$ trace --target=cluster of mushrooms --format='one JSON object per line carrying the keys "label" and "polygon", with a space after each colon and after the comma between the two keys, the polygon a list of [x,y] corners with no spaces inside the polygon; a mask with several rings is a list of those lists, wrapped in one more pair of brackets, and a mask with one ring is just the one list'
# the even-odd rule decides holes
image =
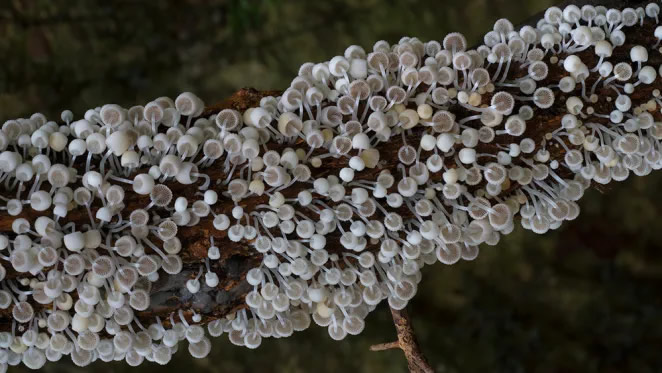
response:
{"label": "cluster of mushrooms", "polygon": [[[142,106],[126,108],[111,104],[88,110],[80,120],[67,110],[54,122],[39,114],[5,122],[0,129],[0,218],[12,224],[0,238],[0,312],[9,322],[0,333],[0,372],[21,362],[33,370],[67,355],[80,367],[97,360],[124,360],[134,367],[146,360],[166,364],[184,339],[192,356],[204,358],[212,349],[209,337],[227,333],[232,343],[256,349],[265,337],[286,337],[315,323],[326,328],[336,341],[362,332],[366,316],[384,299],[393,309],[402,309],[416,293],[422,267],[438,261],[447,265],[476,258],[481,244],[495,245],[519,223],[525,228],[541,234],[579,216],[578,201],[591,183],[608,183],[661,168],[662,123],[653,120],[662,105],[659,90],[647,89],[662,71],[648,64],[649,51],[657,53],[662,31],[657,25],[660,8],[653,2],[644,8],[616,10],[590,6],[548,9],[537,25],[516,30],[510,21],[500,18],[477,49],[468,49],[464,35],[451,32],[441,42],[405,37],[393,45],[380,40],[368,52],[355,44],[327,62],[303,64],[290,86],[279,97],[264,97],[258,105],[242,112],[228,108],[208,114],[201,99],[187,91],[173,100],[164,96]],[[194,308],[152,318],[140,316],[150,310],[152,285],[181,272],[187,245],[177,233],[209,221],[209,247],[180,292],[193,294],[220,286],[215,266],[229,242],[259,255],[259,265],[249,270],[244,278],[250,288],[241,307],[224,317],[203,319],[203,312]],[[650,45],[626,46],[625,30],[651,25]],[[553,106],[562,120],[549,127],[542,119]],[[196,192],[182,196],[172,192],[180,184]],[[610,60],[617,52],[630,58],[612,65]],[[631,96],[646,94],[643,104],[634,105]]]}

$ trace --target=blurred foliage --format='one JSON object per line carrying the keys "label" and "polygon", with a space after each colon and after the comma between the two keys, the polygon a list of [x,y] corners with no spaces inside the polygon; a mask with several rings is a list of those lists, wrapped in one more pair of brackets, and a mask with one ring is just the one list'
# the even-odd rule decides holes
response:
{"label": "blurred foliage", "polygon": [[470,40],[477,40],[495,19],[507,16],[517,22],[549,5],[552,0],[471,0],[465,1],[405,0],[339,0],[335,1],[275,0],[1,0],[0,5],[0,53],[3,57],[0,73],[0,120],[28,115],[39,109],[52,117],[67,107],[80,116],[88,108],[112,102],[128,106],[165,95],[173,96],[184,90],[193,90],[209,103],[222,99],[241,87],[250,86],[259,89],[275,89],[286,87],[303,62],[328,60],[353,43],[369,49],[375,41],[382,39],[394,42],[406,34],[426,39],[443,37],[447,32],[462,30]]}
{"label": "blurred foliage", "polygon": [[[339,1],[231,0],[93,1],[77,0],[4,0],[0,5],[0,121],[41,111],[53,117],[66,107],[81,115],[85,109],[110,102],[130,105],[186,90],[196,91],[209,103],[222,99],[244,85],[262,89],[286,87],[302,62],[327,60],[354,43],[369,49],[380,38],[393,42],[408,34],[422,39],[439,38],[451,31],[461,31],[474,43],[501,16],[519,23],[552,3],[548,0],[468,0],[454,1],[416,0],[343,0]],[[448,267],[439,264],[424,269],[424,279],[410,309],[423,350],[439,372],[658,372],[662,370],[662,300],[659,294],[662,283],[662,197],[659,192],[662,176],[657,174],[589,192],[582,202],[582,215],[559,231],[540,236],[517,229],[496,247],[483,247],[477,260]],[[209,358],[196,361],[180,350],[166,370],[190,369],[199,372],[404,372],[407,366],[401,351],[368,352],[369,345],[394,340],[395,334],[388,310],[383,305],[367,319],[366,332],[338,343],[330,339],[323,328],[314,327],[284,340],[268,339],[255,351],[231,345],[225,337],[216,339]],[[94,363],[94,372],[163,371],[163,367],[148,363],[133,369],[123,363]],[[47,365],[43,372],[81,372],[90,370],[73,367],[69,361]]]}

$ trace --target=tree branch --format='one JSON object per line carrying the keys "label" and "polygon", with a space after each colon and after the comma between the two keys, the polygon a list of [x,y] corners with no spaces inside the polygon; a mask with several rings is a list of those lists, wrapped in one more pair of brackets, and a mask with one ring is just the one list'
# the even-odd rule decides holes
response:
{"label": "tree branch", "polygon": [[422,352],[416,338],[411,321],[410,317],[406,309],[398,310],[391,308],[390,309],[398,337],[398,341],[373,345],[370,348],[371,351],[380,351],[397,348],[402,350],[408,362],[409,372],[416,373],[431,373],[435,371],[431,366]]}
{"label": "tree branch", "polygon": [[[181,312],[188,322],[193,322],[194,314],[200,314],[202,324],[228,316],[246,307],[245,297],[252,288],[245,279],[248,271],[262,264],[263,256],[252,247],[253,239],[231,240],[226,231],[214,229],[213,216],[206,215],[194,224],[180,226],[176,235],[184,246],[179,255],[183,262],[183,271],[174,275],[163,275],[150,286],[151,305],[147,310],[135,312],[140,323],[149,324],[158,316],[166,327],[172,326],[168,316]],[[533,140],[535,146],[541,146],[549,152],[550,159],[540,163],[563,163],[568,150],[582,149],[581,145],[560,145],[550,140],[560,128],[563,115],[567,113],[566,100],[570,95],[558,91],[558,83],[567,73],[558,61],[550,61],[548,75],[537,82],[538,86],[554,89],[554,103],[547,109],[533,108],[534,115],[522,136]],[[380,158],[375,167],[357,168],[353,180],[374,182],[382,170],[390,170],[400,178],[399,150],[405,145],[420,144],[423,135],[431,131],[430,126],[420,125],[392,136],[374,146]],[[433,372],[418,346],[407,311],[391,310],[399,341],[370,347],[374,351],[398,347],[405,352],[411,372]],[[201,119],[228,108],[243,112],[258,105],[263,97],[280,95],[280,91],[258,91],[251,89],[242,89],[226,100],[205,110]],[[655,42],[653,22],[647,22],[641,27],[625,28],[626,44],[614,49],[610,63],[630,62],[629,49],[636,45],[652,46]],[[596,84],[596,98],[582,120],[587,123],[609,124],[609,119],[595,114],[610,114],[617,88]],[[229,157],[201,170],[212,180],[209,189],[227,197],[227,186],[222,182],[238,178],[243,172],[240,167],[231,166]],[[220,281],[217,287],[205,287],[193,293],[186,290],[186,282],[201,272],[212,240],[221,250],[221,259],[210,262],[210,270],[217,274]],[[241,206],[247,214],[270,202],[268,194],[249,194],[238,201],[223,197],[210,208],[214,214],[229,214],[237,206]],[[650,84],[638,85],[630,96],[632,108],[649,111],[658,122],[661,116],[656,105],[647,105],[654,91],[662,89],[661,78]],[[0,209],[0,233],[13,238],[17,236],[13,224],[20,217],[32,223],[42,216],[51,216],[50,212],[25,208],[17,215],[10,215],[7,209]],[[89,216],[105,206],[102,199],[95,199],[89,211],[79,206],[58,222],[62,226],[82,227],[90,223]],[[518,141],[516,137],[501,133],[491,141],[480,143],[474,148],[480,156],[492,157]],[[319,168],[311,163],[311,180],[335,175],[348,164],[347,157],[325,157]],[[198,200],[201,181],[186,185],[169,177],[161,182],[172,191],[174,197],[184,197],[190,201]],[[368,217],[384,220],[388,212],[394,212],[405,221],[422,220],[410,205],[402,202],[378,211],[375,207]],[[475,108],[470,109],[455,102],[449,104],[448,111],[458,117],[467,118],[475,115],[475,109],[489,107],[494,91],[485,90]],[[15,180],[8,178],[2,184],[2,198],[7,199],[30,200],[29,188]],[[150,196],[133,193],[128,185],[122,185],[126,192],[122,210],[128,212],[150,206]],[[287,148],[305,149],[308,145],[300,138],[290,143],[279,138],[263,145],[265,149],[281,153]],[[335,230],[326,234],[326,251],[332,255],[348,252],[340,242],[341,232]],[[295,199],[300,191],[310,190],[310,182],[293,179],[292,183],[280,191],[286,199]],[[502,196],[512,196],[523,189],[523,185],[504,177]],[[520,60],[510,66],[509,80],[513,81],[526,76],[527,70]],[[592,48],[575,53],[591,69],[599,60]],[[0,310],[0,330],[10,330],[13,322],[11,308]],[[333,200],[327,193],[313,193],[313,198],[334,209],[344,200]],[[300,113],[303,120],[319,115],[319,109],[337,104],[329,99],[307,113]],[[460,168],[453,150],[443,161],[446,169]],[[321,213],[301,207],[298,213],[313,221],[319,221]],[[430,189],[443,181],[441,172],[433,172],[426,181]],[[380,240],[366,240],[364,251],[375,253],[380,250]],[[320,147],[303,154],[307,157],[327,156],[330,149]],[[429,85],[409,85],[411,97],[429,90]],[[18,273],[8,266],[5,281],[24,278],[26,272]],[[646,65],[661,66],[662,58],[659,53],[651,53]],[[72,166],[82,175],[86,169],[85,159],[76,159]],[[368,113],[366,101],[359,104],[357,98],[353,114]],[[532,166],[533,160],[514,157],[513,164],[524,167]],[[575,172],[560,166],[557,171],[561,178],[571,178]],[[353,255],[336,261],[341,269],[348,263],[357,263]],[[480,190],[487,184],[484,180],[468,186],[469,192]],[[496,77],[502,66],[488,65],[489,76]],[[29,300],[37,313],[51,307]],[[431,150],[422,151],[420,147],[416,156],[424,159],[433,154]],[[149,165],[142,165],[129,176],[148,172]],[[413,99],[405,102],[407,108],[417,110],[417,103]],[[590,90],[597,78],[592,74],[585,83]],[[518,88],[504,86],[503,90],[518,94]],[[346,182],[348,197],[356,185]],[[498,198],[485,195],[494,204],[503,202]],[[83,184],[77,179],[70,185],[75,189]],[[347,156],[359,156],[359,150],[352,149]],[[399,191],[396,182],[386,192]],[[149,236],[157,246],[163,244],[158,238]],[[478,245],[472,238],[465,247]],[[192,161],[201,159],[202,155],[196,153]],[[463,144],[456,144],[454,150],[459,151]],[[278,237],[285,234],[272,229]],[[367,207],[357,203],[357,210]],[[172,211],[154,209],[164,214]],[[146,253],[154,254],[147,246]],[[343,120],[351,120],[347,114]]]}
{"label": "tree branch", "polygon": [[[225,232],[218,232],[212,226],[211,219],[203,219],[194,227],[181,227],[177,235],[185,246],[180,254],[184,263],[184,269],[180,274],[162,278],[152,287],[153,305],[148,311],[136,312],[140,320],[148,322],[158,316],[163,319],[165,325],[169,325],[168,315],[181,309],[185,310],[185,314],[189,319],[193,309],[202,314],[204,323],[223,317],[246,307],[243,298],[250,289],[244,279],[247,271],[255,266],[262,260],[262,256],[249,247],[250,242],[235,243],[228,239]],[[189,278],[193,278],[204,261],[212,235],[223,250],[221,259],[212,263],[212,270],[217,273],[221,281],[218,287],[206,293],[202,292],[192,297],[183,297],[177,292]],[[563,97],[557,97],[554,106],[546,110],[537,112],[537,124],[528,127],[524,135],[539,143],[543,141],[546,135],[559,128],[561,117],[565,110]],[[201,117],[207,116],[226,108],[231,108],[242,112],[251,107],[258,106],[260,99],[266,96],[278,96],[282,91],[259,91],[245,87],[229,98],[207,108]],[[357,179],[374,180],[381,170],[394,169],[398,162],[397,153],[405,138],[395,137],[388,142],[377,145],[382,159],[376,168],[357,172]],[[624,29],[628,38],[625,45],[615,49],[611,61],[615,64],[620,61],[629,61],[628,51],[632,45],[651,45],[655,43],[651,24],[647,23],[642,27]],[[9,216],[6,210],[0,211],[0,233],[12,234],[12,222],[17,218],[26,218],[29,222],[45,214],[27,208],[17,216]],[[639,86],[631,96],[633,107],[643,104],[651,97],[654,89],[662,89],[659,78],[654,84]],[[479,144],[476,149],[478,153],[496,154],[501,145],[508,145],[513,138],[503,134],[489,144]],[[183,196],[194,201],[196,189],[176,182],[167,181],[163,183],[171,188],[175,196]],[[338,171],[345,164],[339,159],[331,159],[320,168],[315,170],[315,177],[322,177]],[[149,197],[127,192],[127,211],[148,206]],[[70,212],[63,223],[85,224],[88,213],[84,210],[75,210]],[[566,74],[562,66],[550,64],[549,76],[541,83],[556,82]],[[9,330],[11,325],[11,309],[0,310],[0,330]],[[243,199],[239,204],[247,208],[267,202],[268,198],[263,195]],[[229,213],[235,203],[230,200],[223,200],[212,208],[217,213]],[[407,143],[414,144],[419,142],[424,129],[418,126],[406,138]],[[597,62],[597,58],[591,49],[577,54],[592,67]],[[207,171],[212,180],[223,180],[229,176],[220,168],[213,168]],[[296,184],[282,191],[286,198],[294,198],[303,186]],[[551,158],[562,162],[565,150],[557,146],[551,146]],[[341,251],[337,235],[332,235],[328,249],[332,253]],[[648,64],[658,66],[662,63],[662,58],[659,53],[651,53]],[[603,100],[593,105],[597,112],[605,112],[609,106],[607,101]],[[600,97],[607,97],[614,94],[609,88],[598,87],[597,92]],[[414,217],[408,208],[393,209],[405,218]],[[7,279],[16,278],[16,274],[9,265],[7,269]],[[270,143],[270,149],[282,150],[284,146]],[[369,243],[367,250],[376,251],[380,246]],[[519,186],[513,183],[506,192],[513,193]],[[454,167],[454,159],[446,159],[446,167]],[[458,106],[456,112],[467,116],[467,111]],[[588,118],[584,121],[604,122],[599,118]],[[4,195],[11,197],[14,192],[5,190]],[[630,5],[645,3],[631,0]],[[93,214],[101,205],[92,206]],[[83,162],[77,162],[75,166],[80,169]],[[489,102],[489,95],[485,95],[484,102]],[[35,304],[35,309],[39,310],[41,305]],[[144,168],[134,173],[145,172]],[[589,81],[586,85],[591,86],[593,82]],[[430,178],[440,178],[439,174]],[[512,67],[513,71],[522,71]],[[423,85],[419,90],[427,89]],[[657,119],[660,113],[654,113]]]}

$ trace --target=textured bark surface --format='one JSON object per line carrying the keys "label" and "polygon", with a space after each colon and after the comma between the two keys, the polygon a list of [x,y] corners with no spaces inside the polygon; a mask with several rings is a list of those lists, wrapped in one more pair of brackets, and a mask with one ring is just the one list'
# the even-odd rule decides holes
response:
{"label": "textured bark surface", "polygon": [[417,340],[415,332],[411,323],[411,318],[406,309],[400,310],[391,309],[391,313],[396,330],[398,339],[397,341],[381,344],[371,346],[370,351],[380,351],[397,348],[402,350],[407,360],[410,372],[415,373],[432,373],[434,370],[421,350]]}

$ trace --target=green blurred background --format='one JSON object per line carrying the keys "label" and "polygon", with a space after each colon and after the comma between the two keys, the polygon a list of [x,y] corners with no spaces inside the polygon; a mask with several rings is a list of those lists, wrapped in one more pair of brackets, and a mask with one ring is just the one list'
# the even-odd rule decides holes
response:
{"label": "green blurred background", "polygon": [[[223,99],[239,88],[276,89],[286,87],[302,62],[327,60],[354,43],[369,49],[380,38],[394,42],[406,34],[426,40],[459,30],[475,43],[497,18],[507,17],[517,24],[553,4],[552,0],[415,0],[393,1],[361,0],[327,1],[303,0],[169,0],[163,1],[1,0],[0,9],[0,121],[41,111],[53,118],[67,107],[80,117],[87,108],[109,103],[131,105],[187,90],[195,91],[208,103]],[[661,176],[656,174],[589,192],[583,201],[581,217],[557,231],[541,237],[518,228],[497,247],[483,247],[477,260],[448,267],[439,264],[425,269],[419,293],[409,307],[422,348],[435,368],[441,372],[662,372],[662,269]],[[395,334],[387,307],[383,305],[368,318],[364,334],[338,342],[330,340],[325,329],[315,327],[284,340],[267,339],[256,352],[231,345],[224,336],[216,340],[210,357],[200,360],[189,358],[185,345],[166,368],[150,363],[132,369],[124,363],[94,363],[94,372],[148,372],[185,370],[199,372],[406,372],[406,362],[401,351],[368,352],[369,345],[394,340]],[[67,361],[46,365],[44,372],[84,372]]]}

